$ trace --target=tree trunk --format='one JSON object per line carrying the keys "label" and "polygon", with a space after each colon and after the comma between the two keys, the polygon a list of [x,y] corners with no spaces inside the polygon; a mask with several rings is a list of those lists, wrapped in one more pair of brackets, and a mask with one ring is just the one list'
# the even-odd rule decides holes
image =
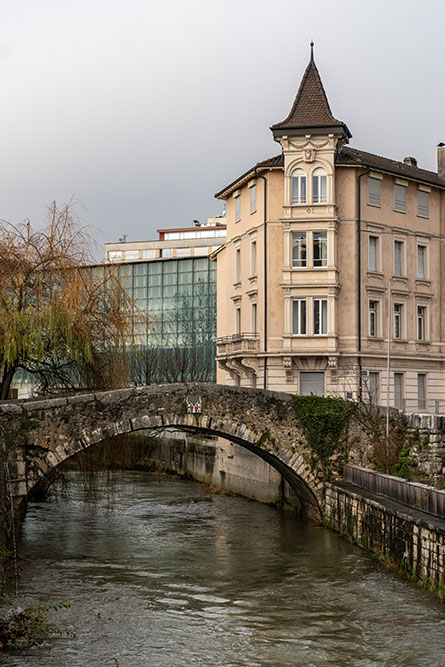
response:
{"label": "tree trunk", "polygon": [[6,400],[8,397],[11,384],[16,371],[16,367],[13,367],[9,369],[4,368],[2,379],[0,385],[0,400]]}

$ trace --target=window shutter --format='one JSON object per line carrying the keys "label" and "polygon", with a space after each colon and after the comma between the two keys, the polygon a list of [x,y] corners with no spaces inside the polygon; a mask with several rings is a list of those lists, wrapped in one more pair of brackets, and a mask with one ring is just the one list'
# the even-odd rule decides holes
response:
{"label": "window shutter", "polygon": [[309,395],[313,394],[319,396],[324,396],[324,372],[300,372],[300,395]]}
{"label": "window shutter", "polygon": [[394,184],[394,209],[398,211],[405,212],[406,206],[406,187],[398,184]]}
{"label": "window shutter", "polygon": [[418,189],[417,196],[418,209],[417,214],[420,216],[425,217],[429,217],[429,193],[419,190]]}
{"label": "window shutter", "polygon": [[380,180],[376,179],[372,177],[368,177],[368,204],[378,206],[380,206]]}

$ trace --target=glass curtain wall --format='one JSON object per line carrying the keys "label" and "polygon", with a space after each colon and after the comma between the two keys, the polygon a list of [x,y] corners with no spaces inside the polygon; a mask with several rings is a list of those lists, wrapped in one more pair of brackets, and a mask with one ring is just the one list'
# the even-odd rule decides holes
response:
{"label": "glass curtain wall", "polygon": [[131,354],[133,361],[130,368],[131,380],[137,383],[199,381],[216,381],[216,265],[204,257],[177,260],[142,262],[120,265],[121,281],[130,292],[135,306],[135,312],[133,320],[134,350]]}

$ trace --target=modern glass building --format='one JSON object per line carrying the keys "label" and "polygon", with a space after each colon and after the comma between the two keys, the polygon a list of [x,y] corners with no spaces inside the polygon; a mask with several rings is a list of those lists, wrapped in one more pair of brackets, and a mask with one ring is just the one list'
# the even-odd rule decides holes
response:
{"label": "modern glass building", "polygon": [[172,258],[119,264],[112,268],[119,271],[122,284],[128,291],[134,303],[133,331],[135,350],[132,356],[134,361],[131,380],[144,383],[157,382],[180,382],[189,380],[206,381],[216,381],[216,265],[206,257],[191,257],[186,259]]}

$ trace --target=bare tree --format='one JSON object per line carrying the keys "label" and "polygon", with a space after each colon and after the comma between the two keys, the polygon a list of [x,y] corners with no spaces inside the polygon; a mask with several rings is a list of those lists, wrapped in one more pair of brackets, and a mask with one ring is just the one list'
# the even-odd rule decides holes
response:
{"label": "bare tree", "polygon": [[132,309],[129,296],[121,286],[117,275],[111,268],[87,266],[92,262],[92,236],[89,228],[81,224],[70,203],[59,210],[54,202],[49,209],[46,226],[40,230],[34,229],[29,221],[16,225],[6,222],[0,223],[0,399],[7,399],[12,381],[17,371],[22,370],[35,376],[45,389],[54,384],[60,386],[73,385],[86,378],[100,384],[103,380],[109,386],[119,386],[124,379],[125,343],[129,335]]}

